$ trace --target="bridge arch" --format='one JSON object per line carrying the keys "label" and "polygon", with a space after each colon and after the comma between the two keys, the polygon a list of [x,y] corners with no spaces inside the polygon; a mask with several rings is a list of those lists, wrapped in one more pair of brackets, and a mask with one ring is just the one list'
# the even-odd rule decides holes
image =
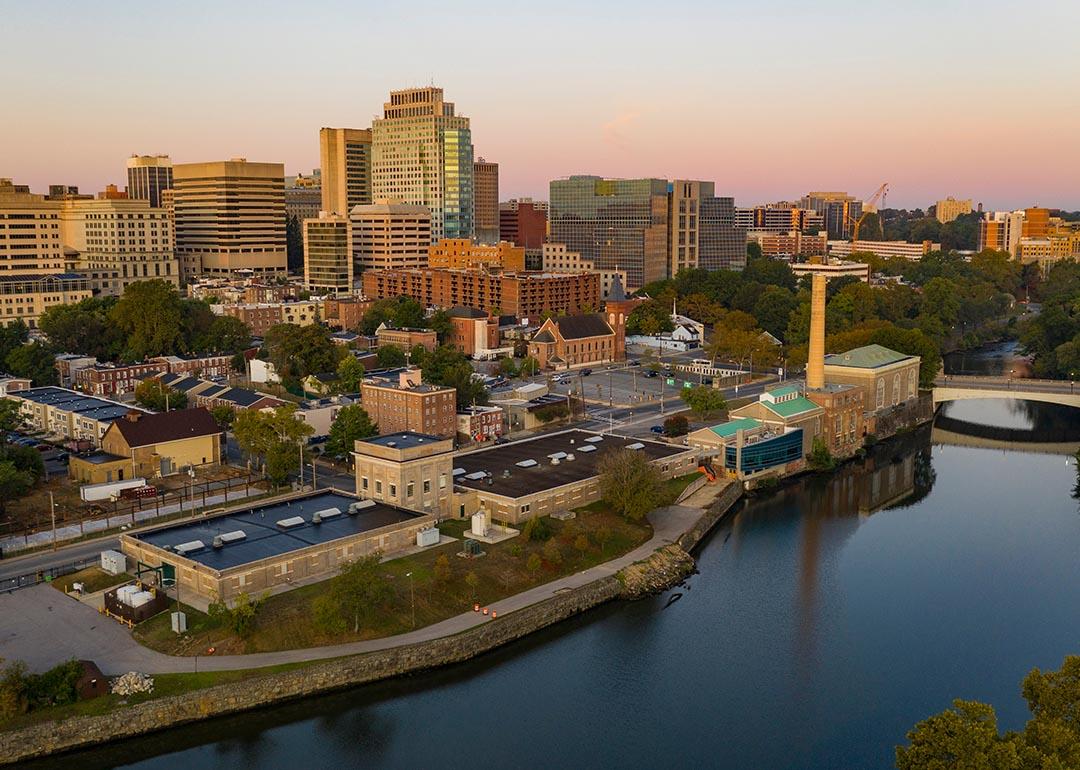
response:
{"label": "bridge arch", "polygon": [[969,377],[949,376],[938,378],[932,392],[934,405],[949,401],[982,399],[1013,399],[1040,402],[1080,408],[1080,384],[1068,381],[1002,378],[990,377]]}

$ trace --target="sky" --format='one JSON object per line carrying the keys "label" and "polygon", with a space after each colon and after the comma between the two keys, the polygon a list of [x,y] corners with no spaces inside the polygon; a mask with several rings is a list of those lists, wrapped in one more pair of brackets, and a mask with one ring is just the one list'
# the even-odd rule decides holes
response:
{"label": "sky", "polygon": [[471,122],[475,154],[500,163],[500,197],[547,197],[549,180],[573,174],[704,179],[741,205],[796,198],[810,190],[845,190],[864,199],[888,181],[888,206],[924,207],[949,194],[999,210],[1034,205],[1080,209],[1080,57],[1074,44],[1080,13],[1077,0],[1012,2],[792,0],[651,0],[368,2],[185,0],[178,2],[7,0],[0,16],[0,89],[7,114],[0,116],[0,175],[43,192],[49,183],[75,184],[85,193],[125,183],[125,159],[132,154],[165,153],[176,163],[242,157],[285,163],[287,175],[316,168],[320,126],[368,127],[392,89],[436,84]]}

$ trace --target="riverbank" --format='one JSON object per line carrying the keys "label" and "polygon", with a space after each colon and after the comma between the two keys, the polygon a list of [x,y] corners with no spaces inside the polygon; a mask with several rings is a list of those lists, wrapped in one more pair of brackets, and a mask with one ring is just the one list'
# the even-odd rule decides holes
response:
{"label": "riverbank", "polygon": [[689,527],[642,559],[607,569],[604,575],[498,616],[451,635],[345,657],[322,660],[286,670],[253,676],[117,708],[107,713],[48,721],[0,733],[0,764],[19,762],[154,732],[208,718],[227,715],[434,668],[464,662],[615,599],[632,599],[662,591],[682,581],[695,567],[689,551],[731,510],[743,492],[733,483],[718,493],[715,487],[702,488],[686,499],[685,509],[709,499]]}

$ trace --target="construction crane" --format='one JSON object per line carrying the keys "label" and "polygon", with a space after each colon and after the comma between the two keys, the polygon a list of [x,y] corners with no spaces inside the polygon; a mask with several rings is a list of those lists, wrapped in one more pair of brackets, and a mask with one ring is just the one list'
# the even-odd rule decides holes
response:
{"label": "construction crane", "polygon": [[[868,214],[879,212],[877,206],[879,200],[883,208],[885,205],[889,184],[886,182],[881,184],[868,200],[864,203],[862,212],[858,218],[847,217],[848,223],[853,225],[853,241],[858,241],[861,227]],[[882,237],[884,237],[883,225],[880,221],[879,216],[879,224],[881,225]]]}

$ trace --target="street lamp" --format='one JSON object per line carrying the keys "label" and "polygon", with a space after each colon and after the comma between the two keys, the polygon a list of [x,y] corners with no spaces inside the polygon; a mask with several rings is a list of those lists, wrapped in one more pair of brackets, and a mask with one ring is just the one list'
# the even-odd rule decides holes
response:
{"label": "street lamp", "polygon": [[411,607],[412,627],[414,630],[416,626],[415,613],[415,599],[413,578],[413,574],[411,571],[405,574],[410,580],[410,599]]}

